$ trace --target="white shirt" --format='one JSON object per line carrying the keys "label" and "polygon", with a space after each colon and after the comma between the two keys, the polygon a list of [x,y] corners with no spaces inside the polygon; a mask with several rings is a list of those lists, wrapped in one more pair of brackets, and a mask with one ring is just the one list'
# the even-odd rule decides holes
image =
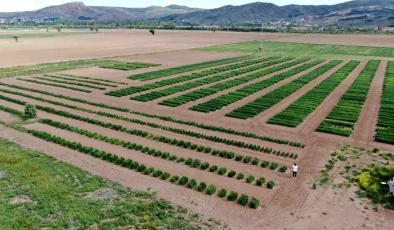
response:
{"label": "white shirt", "polygon": [[297,172],[298,170],[298,165],[296,166],[293,165],[292,168],[293,168],[293,172]]}

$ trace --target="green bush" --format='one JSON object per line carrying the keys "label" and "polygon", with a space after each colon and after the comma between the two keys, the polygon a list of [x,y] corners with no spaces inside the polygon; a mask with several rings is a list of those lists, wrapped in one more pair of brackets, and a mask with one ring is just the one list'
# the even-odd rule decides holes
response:
{"label": "green bush", "polygon": [[247,164],[251,162],[252,158],[250,156],[246,156],[245,158],[244,156],[243,162]]}
{"label": "green bush", "polygon": [[197,181],[195,179],[191,179],[187,186],[187,187],[192,189],[193,188],[197,186]]}
{"label": "green bush", "polygon": [[259,163],[259,159],[255,158],[252,160],[252,165],[258,165]]}
{"label": "green bush", "polygon": [[233,159],[235,157],[235,153],[233,152],[228,152],[227,155],[228,160],[229,159]]}
{"label": "green bush", "polygon": [[188,180],[189,180],[188,177],[184,176],[179,180],[179,184],[183,186],[187,184]]}
{"label": "green bush", "polygon": [[226,197],[227,193],[227,190],[223,188],[219,191],[219,197],[222,198]]}
{"label": "green bush", "polygon": [[176,183],[179,179],[179,176],[173,176],[170,180],[172,183]]}
{"label": "green bush", "polygon": [[193,161],[193,159],[189,158],[185,161],[186,166],[187,165],[191,165]]}
{"label": "green bush", "polygon": [[260,206],[260,201],[257,199],[253,197],[250,202],[250,206],[251,208],[256,209]]}
{"label": "green bush", "polygon": [[163,174],[161,178],[162,180],[166,180],[171,177],[171,176],[172,175],[167,172],[163,173]]}
{"label": "green bush", "polygon": [[244,194],[242,194],[239,199],[239,201],[238,199],[239,203],[243,206],[246,206],[249,200],[248,196]]}
{"label": "green bush", "polygon": [[215,165],[214,165],[210,167],[209,171],[212,172],[216,172],[218,169],[219,168]]}
{"label": "green bush", "polygon": [[228,170],[224,167],[221,167],[219,170],[219,174],[222,175],[224,175],[227,171]]}
{"label": "green bush", "polygon": [[233,178],[236,174],[236,172],[235,171],[231,171],[228,173],[228,177]]}
{"label": "green bush", "polygon": [[260,178],[256,181],[256,185],[261,186],[265,183],[265,179],[266,178],[262,177]]}
{"label": "green bush", "polygon": [[155,170],[153,167],[149,167],[151,168],[146,169],[144,173],[145,175],[149,175],[153,173]]}
{"label": "green bush", "polygon": [[269,181],[267,184],[267,186],[269,189],[273,189],[275,187],[275,183],[273,181]]}
{"label": "green bush", "polygon": [[279,171],[284,173],[285,172],[286,172],[288,168],[286,167],[288,166],[282,166],[279,170]]}
{"label": "green bush", "polygon": [[207,187],[206,183],[202,182],[202,184],[201,182],[197,189],[199,192],[203,192],[206,188]]}
{"label": "green bush", "polygon": [[209,163],[206,162],[202,164],[201,167],[202,170],[205,170],[209,168]]}
{"label": "green bush", "polygon": [[142,164],[138,166],[137,170],[138,172],[142,172],[146,170],[146,166]]}
{"label": "green bush", "polygon": [[154,178],[155,176],[156,178],[161,176],[163,173],[161,170],[157,170],[152,174]]}
{"label": "green bush", "polygon": [[277,169],[278,165],[278,163],[274,162],[272,162],[270,168],[272,170],[273,170]]}
{"label": "green bush", "polygon": [[208,195],[212,195],[215,194],[216,190],[216,186],[214,185],[209,185],[207,189],[207,193]]}
{"label": "green bush", "polygon": [[231,191],[227,198],[229,201],[233,201],[237,200],[238,196],[238,193],[233,191]]}
{"label": "green bush", "polygon": [[253,182],[255,179],[256,178],[252,175],[251,175],[247,178],[246,182],[247,180],[247,183],[253,183]]}
{"label": "green bush", "polygon": [[244,156],[238,155],[237,155],[235,159],[237,161],[242,161],[243,157]]}
{"label": "green bush", "polygon": [[192,164],[192,167],[195,168],[199,168],[201,165],[201,161],[199,159],[195,159]]}
{"label": "green bush", "polygon": [[27,119],[33,119],[37,118],[37,110],[35,105],[30,104],[26,104],[24,112],[24,118]]}
{"label": "green bush", "polygon": [[244,179],[244,173],[239,173],[237,177],[238,180],[240,180]]}

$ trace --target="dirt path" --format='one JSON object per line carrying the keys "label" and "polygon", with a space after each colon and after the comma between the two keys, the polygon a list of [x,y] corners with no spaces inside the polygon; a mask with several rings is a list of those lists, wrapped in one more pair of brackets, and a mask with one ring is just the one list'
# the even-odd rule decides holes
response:
{"label": "dirt path", "polygon": [[272,117],[279,113],[301,97],[321,83],[323,81],[334,73],[345,65],[349,61],[344,61],[338,65],[307,84],[289,96],[273,106],[267,110],[261,113],[251,120],[255,123],[260,124],[264,124]]}
{"label": "dirt path", "polygon": [[307,117],[301,125],[296,128],[299,132],[304,133],[309,133],[314,132],[321,122],[324,120],[339,101],[343,95],[353,83],[359,75],[365,66],[367,61],[363,60],[352,72],[322,103],[318,106],[314,112]]}
{"label": "dirt path", "polygon": [[368,94],[367,99],[364,105],[363,109],[361,113],[358,121],[356,124],[353,134],[354,139],[355,139],[357,144],[363,143],[367,142],[368,143],[367,147],[369,147],[369,143],[374,141],[373,138],[375,131],[379,114],[384,79],[387,65],[387,61],[382,61],[380,64],[375,76],[370,87],[370,91]]}

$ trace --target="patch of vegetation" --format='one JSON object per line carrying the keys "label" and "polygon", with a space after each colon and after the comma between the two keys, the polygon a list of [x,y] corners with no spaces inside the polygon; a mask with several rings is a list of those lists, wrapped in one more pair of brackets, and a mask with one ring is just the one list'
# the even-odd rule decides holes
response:
{"label": "patch of vegetation", "polygon": [[95,225],[99,229],[116,229],[132,225],[140,229],[162,228],[167,229],[200,229],[201,225],[208,229],[212,224],[202,223],[198,220],[192,218],[191,214],[185,214],[182,209],[176,207],[164,200],[157,198],[149,192],[133,191],[99,177],[90,174],[77,168],[53,159],[38,152],[26,149],[4,140],[0,140],[0,170],[6,173],[0,180],[0,226],[4,229],[43,229],[47,228],[54,229],[88,229]]}
{"label": "patch of vegetation", "polygon": [[24,112],[24,118],[27,119],[33,119],[37,118],[37,110],[35,105],[30,104],[26,104]]}

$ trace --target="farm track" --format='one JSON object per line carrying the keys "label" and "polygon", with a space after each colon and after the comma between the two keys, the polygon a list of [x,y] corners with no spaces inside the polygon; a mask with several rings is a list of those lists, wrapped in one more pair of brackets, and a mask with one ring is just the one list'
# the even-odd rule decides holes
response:
{"label": "farm track", "polygon": [[310,72],[328,63],[331,60],[327,60],[323,62],[308,69],[290,77],[273,85],[269,87],[259,91],[242,99],[225,107],[224,108],[213,113],[217,114],[217,116],[223,116],[228,113],[234,110],[235,109],[245,105],[246,104],[251,102],[262,96],[279,88]]}
{"label": "farm track", "polygon": [[265,124],[269,119],[277,114],[286,108],[295,101],[308,92],[334,73],[345,65],[346,65],[347,61],[345,61],[333,68],[316,79],[313,80],[309,83],[289,96],[279,102],[267,110],[261,113],[255,117],[251,119],[250,119],[253,123],[260,124]]}
{"label": "farm track", "polygon": [[354,131],[352,136],[355,140],[357,144],[364,143],[369,143],[374,141],[373,135],[374,136],[377,124],[379,113],[381,101],[383,85],[387,65],[387,61],[382,61],[380,64],[370,87],[370,92],[369,92],[358,121],[355,126]]}
{"label": "farm track", "polygon": [[315,110],[315,111],[306,118],[301,125],[296,128],[295,129],[301,133],[308,134],[315,131],[319,124],[326,118],[328,114],[334,107],[339,101],[343,95],[347,90],[353,83],[359,75],[365,66],[367,61],[363,60],[356,68],[356,69],[351,72],[349,76],[332,92],[330,94]]}
{"label": "farm track", "polygon": [[[274,76],[285,72],[294,69],[307,63],[309,63],[313,61],[312,59],[307,61],[290,67],[264,76],[262,77],[248,82],[219,92],[200,99],[187,103],[176,108],[183,109],[188,109],[195,105],[202,103],[217,97],[228,93],[239,89],[246,86],[265,80],[270,78]],[[282,63],[280,64],[284,64],[286,63]],[[208,117],[210,117],[209,114]],[[198,113],[201,114],[203,113]],[[216,117],[218,116],[213,116]]]}

